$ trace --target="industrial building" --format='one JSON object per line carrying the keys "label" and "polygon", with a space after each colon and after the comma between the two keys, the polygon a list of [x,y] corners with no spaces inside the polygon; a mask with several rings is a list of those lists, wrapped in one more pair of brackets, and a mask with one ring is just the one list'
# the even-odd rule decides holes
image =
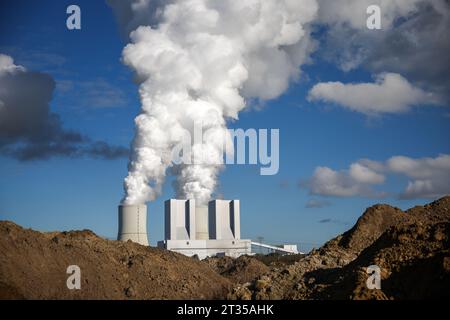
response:
{"label": "industrial building", "polygon": [[[235,257],[252,254],[252,246],[283,254],[294,254],[299,253],[296,245],[273,246],[252,241],[248,239],[241,239],[240,216],[240,200],[211,200],[207,206],[198,205],[194,199],[183,200],[171,199],[165,202],[165,235],[164,240],[158,242],[158,247],[177,252],[189,256],[197,256],[201,259],[211,256],[228,256]],[[143,204],[138,205],[119,205],[119,224],[118,241],[131,241],[148,246],[147,221],[147,207]]]}
{"label": "industrial building", "polygon": [[209,202],[208,207],[204,206],[196,206],[194,199],[184,200],[170,199],[165,202],[165,240],[158,242],[158,247],[181,253],[188,256],[192,256],[196,255],[201,259],[211,256],[222,255],[236,257],[246,254],[251,254],[251,240],[246,240],[240,239],[240,205],[239,200],[214,200]]}

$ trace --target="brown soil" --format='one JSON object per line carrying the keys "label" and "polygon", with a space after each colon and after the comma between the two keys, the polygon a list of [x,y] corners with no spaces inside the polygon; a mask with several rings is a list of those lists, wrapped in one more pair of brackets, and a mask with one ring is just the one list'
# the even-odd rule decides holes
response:
{"label": "brown soil", "polygon": [[263,263],[252,257],[245,256],[241,256],[240,258],[234,259],[230,257],[223,257],[219,258],[215,257],[203,260],[215,271],[219,274],[229,279],[234,283],[243,284],[251,281],[257,278],[270,271],[269,267],[268,267]]}
{"label": "brown soil", "polygon": [[[367,209],[352,229],[325,244],[322,248],[313,251],[304,258],[294,264],[278,270],[274,270],[256,279],[248,285],[236,285],[228,296],[228,299],[397,299],[440,298],[449,297],[450,281],[450,197],[445,197],[428,205],[416,207],[403,212],[399,209],[384,205],[377,205]],[[375,264],[381,268],[382,284],[381,290],[368,290],[366,284],[367,277],[366,268]]]}
{"label": "brown soil", "polygon": [[[223,297],[231,284],[228,280],[217,274],[202,262],[168,251],[143,246],[129,242],[125,243],[102,239],[90,231],[79,231],[56,233],[43,233],[24,229],[12,222],[0,222],[0,299],[11,298],[43,299],[211,299]],[[81,290],[67,290],[66,281],[69,276],[66,272],[68,265],[78,265],[81,270]]]}
{"label": "brown soil", "polygon": [[294,264],[299,261],[305,257],[305,254],[299,254],[283,255],[276,253],[272,253],[265,255],[261,254],[257,254],[253,256],[252,257],[257,260],[272,268],[283,267]]}
{"label": "brown soil", "polygon": [[[446,197],[425,206],[419,206],[405,211],[386,205],[376,205],[367,209],[350,230],[328,242],[320,248],[304,256],[246,256],[234,259],[228,257],[207,259],[200,261],[167,251],[131,243],[105,240],[88,230],[80,231],[44,233],[24,229],[11,222],[0,222],[0,299],[213,299],[217,298],[240,299],[411,299],[448,297],[450,290],[450,197]],[[66,267],[74,264],[81,268],[81,290],[68,290],[66,286]],[[369,290],[366,286],[367,275],[366,268],[374,264],[381,268],[382,290]]]}

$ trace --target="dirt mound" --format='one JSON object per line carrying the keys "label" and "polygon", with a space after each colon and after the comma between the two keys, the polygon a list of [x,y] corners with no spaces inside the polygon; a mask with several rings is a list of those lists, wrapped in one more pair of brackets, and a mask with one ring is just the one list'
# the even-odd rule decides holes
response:
{"label": "dirt mound", "polygon": [[402,224],[408,221],[408,214],[397,208],[386,205],[378,204],[367,209],[352,228],[343,234],[340,240],[339,245],[354,252],[358,253],[367,247],[380,237],[380,235],[394,225]]}
{"label": "dirt mound", "polygon": [[[314,250],[304,258],[293,264],[279,270],[273,270],[244,286],[235,286],[228,296],[229,299],[401,299],[434,298],[448,296],[448,288],[450,288],[450,257],[449,253],[450,235],[450,197],[445,197],[428,205],[415,207],[405,212],[387,205],[376,205],[366,210],[354,227],[342,235],[331,240],[318,250]],[[366,284],[368,276],[366,272],[369,265],[376,265],[381,268],[382,290],[368,290]]]}
{"label": "dirt mound", "polygon": [[[204,263],[188,257],[168,251],[143,246],[130,242],[126,243],[102,239],[89,230],[80,231],[43,233],[24,229],[10,222],[0,222],[0,298],[53,299],[180,299],[211,299],[224,297],[231,285],[230,281],[216,273]],[[65,284],[69,276],[66,272],[68,265],[78,265],[81,270],[81,290],[69,290]]]}
{"label": "dirt mound", "polygon": [[229,279],[233,282],[239,284],[243,284],[251,281],[258,277],[259,277],[266,273],[270,270],[265,264],[252,257],[246,256],[241,256],[240,258],[234,259],[230,257],[214,257],[203,260],[214,270],[219,274]]}
{"label": "dirt mound", "polygon": [[[377,205],[367,209],[350,230],[328,242],[322,247],[305,256],[293,256],[284,258],[270,257],[211,258],[201,261],[168,251],[139,245],[131,242],[126,243],[102,239],[89,230],[43,233],[24,229],[10,222],[0,222],[0,298],[51,299],[211,299],[216,298],[243,299],[409,299],[447,297],[450,286],[450,197],[446,197],[427,205],[415,207],[404,212],[399,209],[385,205]],[[366,285],[367,269],[372,264],[381,268],[382,290],[369,290]],[[67,277],[66,270],[69,265],[78,265],[81,269],[81,290],[68,290],[66,284]]]}
{"label": "dirt mound", "polygon": [[[450,223],[441,223],[424,225],[420,223],[414,223],[410,225],[392,228],[386,232],[354,261],[337,273],[330,272],[322,287],[317,290],[312,294],[312,298],[325,299],[415,299],[449,297],[450,279]],[[371,265],[376,265],[381,268],[382,290],[369,290],[366,285],[367,275],[366,268]]]}
{"label": "dirt mound", "polygon": [[289,265],[291,265],[304,258],[306,254],[295,254],[285,255],[277,253],[271,253],[266,255],[262,254],[257,254],[251,257],[263,263],[267,266],[271,268],[283,267]]}
{"label": "dirt mound", "polygon": [[430,224],[449,221],[450,219],[450,196],[447,196],[424,206],[417,206],[406,211],[406,213],[416,221],[420,221],[426,224]]}

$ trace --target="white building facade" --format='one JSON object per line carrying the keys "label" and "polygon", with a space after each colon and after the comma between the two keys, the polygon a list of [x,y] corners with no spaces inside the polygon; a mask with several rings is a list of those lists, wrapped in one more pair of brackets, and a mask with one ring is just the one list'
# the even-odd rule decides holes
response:
{"label": "white building facade", "polygon": [[200,206],[196,206],[194,199],[184,200],[170,199],[165,202],[165,240],[158,242],[158,247],[163,248],[190,256],[196,255],[201,259],[211,256],[224,256],[238,257],[242,255],[251,254],[251,240],[242,240],[240,237],[240,205],[239,200],[214,200],[209,202],[208,207]]}

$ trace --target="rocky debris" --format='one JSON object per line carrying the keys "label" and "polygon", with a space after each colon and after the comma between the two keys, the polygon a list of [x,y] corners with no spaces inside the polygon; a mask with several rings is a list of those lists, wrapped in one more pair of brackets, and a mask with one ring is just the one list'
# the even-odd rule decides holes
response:
{"label": "rocky debris", "polygon": [[247,283],[243,285],[239,285],[233,288],[231,292],[229,293],[227,297],[229,299],[236,300],[251,300],[252,298],[252,293],[249,289],[248,286],[249,288],[250,283]]}
{"label": "rocky debris", "polygon": [[266,265],[271,268],[283,267],[287,265],[291,265],[304,258],[306,254],[296,254],[284,255],[277,253],[272,253],[264,255],[262,254],[257,254],[251,257],[258,260],[262,262]]}
{"label": "rocky debris", "polygon": [[[450,285],[450,273],[445,263],[450,257],[450,222],[426,225],[419,223],[415,223],[408,225],[390,228],[355,260],[334,274],[329,274],[327,280],[322,288],[314,292],[311,297],[318,299],[410,299],[441,298],[449,296],[448,289]],[[367,276],[367,267],[371,265],[377,265],[381,270],[381,290],[369,290],[366,285]]]}
{"label": "rocky debris", "polygon": [[408,214],[397,208],[386,205],[374,205],[366,210],[351,229],[343,234],[339,242],[339,246],[341,246],[347,250],[357,254],[370,245],[381,236],[381,234],[393,226],[402,224],[408,221]]}
{"label": "rocky debris", "polygon": [[446,222],[450,221],[450,196],[447,196],[424,206],[417,206],[407,210],[406,212],[411,218],[417,221],[421,221],[426,224],[433,224],[441,222]]}
{"label": "rocky debris", "polygon": [[[208,299],[221,298],[245,300],[254,299],[411,299],[448,297],[450,285],[450,197],[446,197],[427,205],[415,207],[405,211],[386,205],[376,205],[367,209],[350,230],[328,242],[323,246],[304,256],[245,256],[235,259],[229,257],[211,258],[201,261],[172,252],[143,246],[130,242],[126,243],[102,239],[89,230],[43,233],[24,229],[10,222],[0,222],[0,299],[20,298],[29,299]],[[66,268],[75,264],[81,268],[81,290],[68,290]],[[371,265],[378,265],[381,270],[381,290],[369,290],[366,285],[368,276],[367,267]]]}
{"label": "rocky debris", "polygon": [[[89,230],[79,231],[43,233],[24,229],[14,223],[2,221],[0,227],[0,299],[11,298],[40,299],[207,299],[222,298],[226,296],[231,286],[231,282],[216,273],[204,263],[169,251],[143,246],[130,242],[126,243],[102,239]],[[81,290],[69,290],[66,285],[67,278],[71,275],[66,272],[68,265],[78,265],[81,270]]]}
{"label": "rocky debris", "polygon": [[243,284],[249,282],[266,273],[270,271],[269,267],[268,267],[263,263],[252,257],[246,256],[241,256],[240,258],[234,259],[230,257],[214,257],[205,259],[204,262],[208,264],[211,268],[219,274],[229,279],[234,283]]}
{"label": "rocky debris", "polygon": [[[376,205],[367,209],[352,229],[328,242],[321,248],[313,251],[295,264],[275,269],[252,281],[247,287],[253,299],[398,299],[441,298],[449,295],[450,281],[449,265],[450,261],[449,249],[450,225],[450,197],[445,197],[428,205],[415,207],[404,212],[399,209],[385,205]],[[382,290],[369,290],[366,285],[368,276],[367,267],[375,264],[381,268]],[[228,296],[229,299],[240,299],[241,291],[235,288]]]}

